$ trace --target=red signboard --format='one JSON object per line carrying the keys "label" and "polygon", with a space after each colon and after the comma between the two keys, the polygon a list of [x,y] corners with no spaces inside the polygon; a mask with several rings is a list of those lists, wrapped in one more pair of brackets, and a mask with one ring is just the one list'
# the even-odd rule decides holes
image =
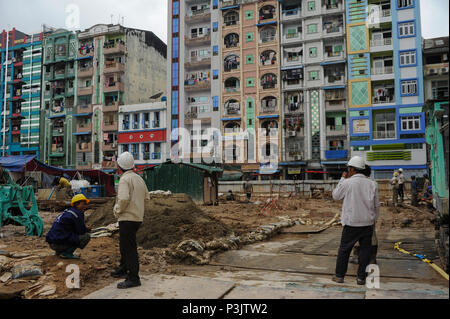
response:
{"label": "red signboard", "polygon": [[166,139],[166,129],[161,129],[163,130],[145,131],[138,132],[120,133],[118,135],[118,143],[121,144],[145,143],[148,142],[164,142]]}

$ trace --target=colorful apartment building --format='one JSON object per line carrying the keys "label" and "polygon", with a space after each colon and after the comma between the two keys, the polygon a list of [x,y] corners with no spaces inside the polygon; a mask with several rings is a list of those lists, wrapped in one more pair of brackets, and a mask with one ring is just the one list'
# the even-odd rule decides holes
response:
{"label": "colorful apartment building", "polygon": [[343,0],[322,0],[304,1],[284,0],[280,2],[281,14],[281,57],[283,128],[283,159],[282,165],[285,179],[300,178],[299,173],[306,173],[305,178],[317,179],[339,177],[348,160],[348,148],[349,144],[347,120],[347,76],[346,67],[347,59],[346,50],[345,5]]}
{"label": "colorful apartment building", "polygon": [[76,152],[81,149],[76,147],[74,135],[76,127],[76,119],[75,117],[77,101],[76,92],[77,80],[76,82],[78,61],[77,60],[78,44],[76,32],[71,32],[64,29],[58,29],[44,39],[43,46],[43,54],[44,60],[42,74],[42,83],[43,91],[42,95],[40,147],[40,160],[45,163],[50,165],[73,169],[76,167]]}
{"label": "colorful apartment building", "polygon": [[40,130],[39,123],[39,119],[41,107],[41,79],[42,57],[42,43],[44,36],[44,32],[28,35],[13,28],[10,32],[3,30],[0,43],[1,57],[0,104],[2,108],[1,119],[1,155],[34,155],[39,156],[39,134]]}
{"label": "colorful apartment building", "polygon": [[75,116],[76,120],[75,124],[76,164],[76,169],[101,169],[107,171],[113,171],[117,169],[116,159],[118,155],[118,136],[119,126],[118,122],[119,106],[144,103],[151,101],[152,97],[159,93],[166,94],[166,45],[153,32],[123,27],[119,25],[109,25],[99,24],[78,33],[77,63],[76,98],[77,102]]}
{"label": "colorful apartment building", "polygon": [[346,1],[347,44],[349,85],[350,140],[351,154],[362,156],[372,168],[374,178],[390,178],[394,169],[403,168],[406,176],[424,174],[426,169],[425,128],[425,116],[422,110],[424,103],[424,91],[420,10],[420,2],[416,0],[363,0],[359,1]]}
{"label": "colorful apartment building", "polygon": [[133,154],[137,168],[140,169],[161,164],[168,158],[169,150],[166,140],[167,132],[166,133],[167,105],[164,97],[161,102],[155,102],[131,105],[123,105],[119,106],[119,119],[118,144],[120,153],[128,151]]}

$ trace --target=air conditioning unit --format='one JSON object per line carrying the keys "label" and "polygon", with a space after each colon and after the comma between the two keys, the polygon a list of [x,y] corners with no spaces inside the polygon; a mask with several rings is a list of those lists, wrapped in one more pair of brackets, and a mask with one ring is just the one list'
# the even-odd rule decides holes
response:
{"label": "air conditioning unit", "polygon": [[295,137],[296,136],[296,132],[294,131],[288,131],[288,136],[291,137]]}
{"label": "air conditioning unit", "polygon": [[437,70],[435,69],[429,69],[428,71],[428,75],[436,75],[437,74]]}
{"label": "air conditioning unit", "polygon": [[63,128],[59,128],[58,131],[59,133],[63,133],[64,131],[64,129]]}
{"label": "air conditioning unit", "polygon": [[295,157],[294,155],[294,160],[302,160],[302,156],[300,155],[296,155]]}
{"label": "air conditioning unit", "polygon": [[449,72],[449,67],[445,67],[441,69],[441,73],[444,74],[448,74]]}
{"label": "air conditioning unit", "polygon": [[114,148],[118,146],[116,145],[118,144],[114,143],[112,144],[112,148]]}

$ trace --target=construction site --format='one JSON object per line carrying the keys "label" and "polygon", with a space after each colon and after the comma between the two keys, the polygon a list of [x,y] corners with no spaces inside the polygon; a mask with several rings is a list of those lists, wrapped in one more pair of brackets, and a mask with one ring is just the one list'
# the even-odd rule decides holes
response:
{"label": "construction site", "polygon": [[[45,241],[45,236],[57,216],[66,208],[70,207],[70,201],[61,194],[54,194],[50,189],[38,191],[37,198],[24,200],[34,202],[38,209],[35,215],[42,220],[43,230],[39,226],[24,229],[24,223],[5,223],[5,212],[22,198],[12,198],[7,206],[7,191],[17,195],[22,188],[16,185],[2,185],[1,190],[3,221],[0,228],[0,299],[120,299],[124,298],[153,299],[408,299],[449,299],[448,277],[442,270],[445,266],[439,256],[435,241],[435,212],[423,201],[416,208],[410,205],[409,190],[404,201],[394,206],[389,188],[380,181],[380,215],[376,225],[379,244],[377,260],[380,281],[373,286],[357,286],[356,281],[357,264],[350,263],[345,283],[339,284],[332,281],[342,229],[340,221],[342,202],[333,200],[331,193],[337,181],[327,183],[296,184],[293,189],[286,185],[268,183],[255,187],[250,200],[244,194],[241,182],[234,183],[235,190],[231,199],[223,189],[231,188],[230,183],[219,183],[212,201],[193,199],[196,195],[173,192],[167,189],[150,190],[150,199],[146,200],[144,220],[137,233],[137,238],[142,286],[125,291],[116,289],[117,280],[109,275],[120,261],[118,224],[113,214],[114,197],[93,197],[85,214],[87,226],[91,228],[91,241],[80,253],[80,260],[60,259]],[[78,266],[80,279],[78,288],[67,283],[74,265]],[[190,188],[195,189],[196,185],[191,183]],[[432,265],[440,267],[440,273]],[[269,187],[269,191],[260,191]]]}

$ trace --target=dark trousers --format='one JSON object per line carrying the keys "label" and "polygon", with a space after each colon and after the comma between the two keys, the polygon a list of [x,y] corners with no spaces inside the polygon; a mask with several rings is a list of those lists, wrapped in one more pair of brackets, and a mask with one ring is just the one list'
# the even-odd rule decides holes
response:
{"label": "dark trousers", "polygon": [[359,279],[366,279],[366,268],[370,261],[372,236],[374,226],[355,227],[349,226],[344,226],[337,258],[336,267],[336,277],[344,278],[347,272],[349,258],[352,250],[357,241],[360,246],[360,251],[358,259],[358,263],[359,263],[357,275]]}
{"label": "dark trousers", "polygon": [[131,281],[136,281],[140,280],[139,275],[139,259],[137,249],[136,234],[142,222],[124,221],[119,221],[120,247],[121,259],[120,263],[119,270],[122,271],[128,272],[127,279]]}
{"label": "dark trousers", "polygon": [[399,187],[398,194],[402,202],[404,199],[404,184],[399,184]]}
{"label": "dark trousers", "polygon": [[411,205],[414,206],[418,206],[418,196],[417,192],[413,191],[411,195]]}
{"label": "dark trousers", "polygon": [[86,234],[79,235],[80,244],[77,246],[69,244],[54,243],[50,243],[50,248],[54,250],[55,251],[57,255],[59,255],[63,253],[72,254],[77,248],[84,249],[90,241],[90,237],[89,233],[84,233]]}

